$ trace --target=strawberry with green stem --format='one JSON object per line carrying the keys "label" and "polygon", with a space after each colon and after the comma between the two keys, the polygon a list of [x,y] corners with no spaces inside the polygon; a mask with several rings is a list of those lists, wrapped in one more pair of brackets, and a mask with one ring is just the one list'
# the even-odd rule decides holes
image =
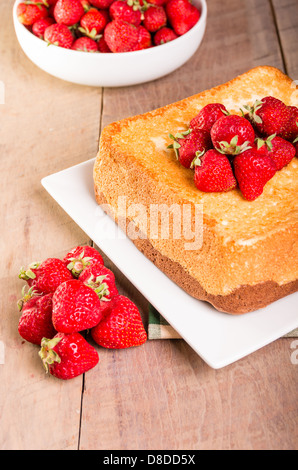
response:
{"label": "strawberry with green stem", "polygon": [[74,277],[78,277],[84,269],[94,264],[104,264],[103,258],[99,252],[93,247],[86,245],[88,246],[76,246],[65,255],[62,261],[63,261]]}
{"label": "strawberry with green stem", "polygon": [[216,121],[222,117],[230,114],[226,108],[222,103],[210,103],[205,105],[195,117],[191,119],[189,127],[193,129],[196,128],[204,130],[210,132],[213,125]]}
{"label": "strawberry with green stem", "polygon": [[196,129],[188,129],[187,131],[179,132],[175,136],[169,133],[169,136],[174,142],[167,147],[173,149],[177,158],[183,167],[187,168],[191,168],[194,158],[200,154],[200,155],[212,147],[211,143],[210,134],[204,130]]}
{"label": "strawberry with green stem", "polygon": [[64,380],[68,380],[78,376],[94,368],[99,363],[99,357],[95,348],[90,344],[86,340],[80,333],[76,333],[66,334],[59,332],[51,339],[44,337],[41,342],[41,348],[39,352],[39,356],[42,362],[46,372],[55,377]]}
{"label": "strawberry with green stem", "polygon": [[26,26],[31,26],[37,21],[43,18],[48,17],[48,11],[46,7],[41,2],[37,4],[38,3],[31,3],[23,2],[18,4],[16,12],[19,22]]}
{"label": "strawberry with green stem", "polygon": [[60,259],[56,258],[49,258],[41,263],[34,263],[30,264],[28,268],[21,268],[19,278],[26,281],[29,287],[33,287],[36,292],[44,294],[54,292],[61,283],[65,281],[69,280],[73,278],[70,272],[65,265]]}
{"label": "strawberry with green stem", "polygon": [[243,117],[236,115],[227,115],[218,119],[213,125],[210,132],[213,145],[216,150],[222,153],[234,156],[252,147],[255,139],[255,133],[253,128],[249,121]]}
{"label": "strawberry with green stem", "polygon": [[53,293],[46,294],[42,295],[36,292],[32,286],[26,293],[25,285],[22,291],[22,298],[18,303],[18,307],[21,312],[21,316],[18,325],[18,331],[21,337],[32,344],[40,345],[43,337],[52,338],[57,333],[52,322],[52,301]]}
{"label": "strawberry with green stem", "polygon": [[82,34],[96,41],[103,35],[99,34],[102,33],[104,29],[107,24],[107,19],[105,14],[95,8],[91,8],[84,14],[80,20],[80,25],[78,29]]}
{"label": "strawberry with green stem", "polygon": [[277,170],[281,170],[285,166],[294,158],[296,152],[293,144],[282,138],[274,134],[265,139],[257,138],[256,142],[258,153],[262,155],[267,155],[276,163]]}
{"label": "strawberry with green stem", "polygon": [[85,269],[80,275],[78,279],[82,282],[93,289],[97,294],[100,300],[104,302],[109,300],[118,294],[118,290],[116,286],[115,276],[113,272],[105,266],[99,264],[95,264]]}
{"label": "strawberry with green stem", "polygon": [[66,25],[62,24],[54,23],[46,28],[44,35],[44,39],[48,45],[54,45],[60,47],[66,48],[67,49],[71,49],[74,41],[74,37],[71,31]]}
{"label": "strawberry with green stem", "polygon": [[253,106],[244,105],[244,109],[248,112],[248,118],[253,124],[259,134],[269,136],[273,134],[282,135],[285,130],[290,117],[291,111],[282,101],[272,96],[266,96],[260,100],[256,100]]}

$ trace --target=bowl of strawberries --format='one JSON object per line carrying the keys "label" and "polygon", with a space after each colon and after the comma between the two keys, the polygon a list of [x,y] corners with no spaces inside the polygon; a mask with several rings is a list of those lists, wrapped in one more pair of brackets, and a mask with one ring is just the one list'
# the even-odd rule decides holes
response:
{"label": "bowl of strawberries", "polygon": [[53,76],[73,83],[90,86],[102,86],[111,87],[128,86],[155,80],[172,72],[188,61],[197,50],[203,38],[206,26],[207,8],[205,0],[124,0],[17,0],[14,5],[13,18],[16,35],[22,49],[29,59],[41,69]]}

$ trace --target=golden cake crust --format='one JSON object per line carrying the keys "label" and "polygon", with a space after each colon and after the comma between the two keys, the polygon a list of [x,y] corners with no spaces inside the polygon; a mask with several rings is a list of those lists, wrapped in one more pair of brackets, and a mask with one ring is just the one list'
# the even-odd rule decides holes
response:
{"label": "golden cake crust", "polygon": [[[199,249],[184,249],[189,240],[183,236],[178,239],[152,238],[147,227],[146,238],[133,240],[140,250],[181,287],[192,296],[212,303],[217,309],[231,313],[241,313],[262,307],[281,297],[297,290],[298,218],[297,196],[298,186],[298,162],[296,158],[272,178],[267,184],[262,195],[253,202],[245,201],[238,189],[224,193],[203,193],[196,188],[193,181],[193,172],[182,167],[167,146],[170,142],[168,134],[187,129],[189,122],[205,104],[212,102],[222,102],[230,112],[240,113],[240,107],[268,95],[273,95],[290,105],[298,105],[297,93],[290,78],[273,67],[257,67],[227,83],[151,112],[110,124],[102,131],[99,151],[94,167],[94,178],[95,192],[98,202],[108,204],[115,220],[125,218],[127,227],[133,223],[142,231],[144,227],[143,221],[128,209],[139,204],[146,208],[145,218],[149,221],[151,205],[182,205],[200,206],[203,212],[202,245]],[[125,197],[126,203],[125,214],[119,204],[119,197]]]}

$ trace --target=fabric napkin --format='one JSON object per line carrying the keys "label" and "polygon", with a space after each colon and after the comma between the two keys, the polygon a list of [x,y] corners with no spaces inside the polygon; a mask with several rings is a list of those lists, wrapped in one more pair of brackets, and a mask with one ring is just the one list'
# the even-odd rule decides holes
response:
{"label": "fabric napkin", "polygon": [[[148,336],[149,340],[164,339],[181,339],[181,337],[175,330],[160,314],[152,305],[149,305],[149,313],[148,332]],[[298,328],[297,328],[282,337],[298,337]]]}

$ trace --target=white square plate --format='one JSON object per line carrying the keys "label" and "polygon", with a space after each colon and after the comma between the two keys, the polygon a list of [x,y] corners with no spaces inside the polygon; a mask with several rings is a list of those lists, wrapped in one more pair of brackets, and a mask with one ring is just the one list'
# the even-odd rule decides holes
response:
{"label": "white square plate", "polygon": [[266,345],[298,327],[298,292],[275,302],[266,308],[246,314],[236,316],[220,313],[207,303],[195,299],[188,295],[165,275],[135,247],[131,240],[123,233],[111,218],[104,213],[95,200],[93,186],[93,169],[94,159],[88,161],[44,178],[41,183],[47,191],[66,212],[103,251],[109,258],[173,327],[182,337],[211,368],[217,369],[232,363]]}

